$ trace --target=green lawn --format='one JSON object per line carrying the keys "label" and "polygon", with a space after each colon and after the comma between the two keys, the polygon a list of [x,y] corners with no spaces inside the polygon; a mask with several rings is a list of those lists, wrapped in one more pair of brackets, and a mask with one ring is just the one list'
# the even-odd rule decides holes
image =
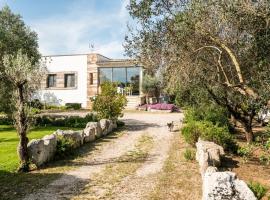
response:
{"label": "green lawn", "polygon": [[[18,158],[16,148],[17,150],[17,145],[19,140],[16,131],[12,126],[8,126],[0,125],[0,171],[4,171],[13,172],[17,169],[18,165]],[[70,128],[54,127],[44,127],[40,128],[36,128],[30,131],[28,135],[29,141],[32,139],[37,139],[41,138],[46,135],[51,134],[58,129],[62,129],[63,130],[68,129]]]}

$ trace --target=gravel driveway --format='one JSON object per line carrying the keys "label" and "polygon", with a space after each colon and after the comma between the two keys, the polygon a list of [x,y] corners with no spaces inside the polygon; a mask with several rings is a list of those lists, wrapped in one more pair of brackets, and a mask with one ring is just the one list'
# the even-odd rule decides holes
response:
{"label": "gravel driveway", "polygon": [[[170,147],[172,143],[173,134],[177,134],[168,131],[167,124],[168,122],[181,120],[184,116],[180,113],[160,113],[133,112],[129,113],[126,113],[122,119],[126,124],[124,134],[107,143],[102,144],[101,149],[84,158],[85,163],[73,170],[66,172],[58,179],[49,184],[47,187],[25,197],[25,200],[50,199],[50,200],[67,199],[130,199],[134,200],[139,199],[145,199],[149,191],[154,187],[157,182],[157,175],[162,169],[163,165],[167,158]],[[110,189],[110,195],[103,191],[107,189],[102,183],[102,189],[97,183],[95,186],[95,192],[88,193],[86,189],[93,179],[98,176],[101,179],[106,178],[104,174],[108,166],[119,165],[116,161],[122,156],[137,148],[138,141],[142,136],[151,138],[153,144],[147,153],[147,157],[149,158],[138,165],[135,171],[127,174],[119,179],[116,185],[112,187],[108,185],[108,189]]]}

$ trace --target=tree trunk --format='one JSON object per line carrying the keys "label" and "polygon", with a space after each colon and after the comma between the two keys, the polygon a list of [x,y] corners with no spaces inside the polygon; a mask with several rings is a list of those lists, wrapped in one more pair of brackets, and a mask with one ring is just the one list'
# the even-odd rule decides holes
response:
{"label": "tree trunk", "polygon": [[253,117],[249,117],[249,118],[248,122],[247,122],[243,124],[244,126],[245,132],[247,143],[252,143],[254,139],[254,136],[252,128],[252,121]]}
{"label": "tree trunk", "polygon": [[25,111],[25,106],[23,90],[24,90],[24,86],[19,84],[17,89],[18,91],[18,98],[17,102],[18,110],[16,118],[16,123],[18,134],[20,138],[20,142],[19,142],[17,150],[20,161],[20,165],[18,171],[23,172],[25,172],[29,171],[29,157],[27,149],[28,139],[26,135],[27,133],[28,124],[27,117]]}

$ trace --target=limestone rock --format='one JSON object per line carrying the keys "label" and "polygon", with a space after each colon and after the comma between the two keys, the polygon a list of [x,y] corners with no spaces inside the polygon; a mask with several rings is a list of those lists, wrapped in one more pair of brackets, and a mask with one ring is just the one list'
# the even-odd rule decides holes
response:
{"label": "limestone rock", "polygon": [[54,155],[55,155],[57,143],[57,139],[55,134],[51,134],[51,135],[44,136],[42,139],[34,140],[30,141],[27,146],[30,158],[33,163],[38,167],[47,162],[53,159]]}
{"label": "limestone rock", "polygon": [[89,122],[88,124],[87,122],[86,128],[91,128],[92,129],[93,128],[94,129],[95,137],[96,138],[100,138],[102,135],[102,130],[99,122]]}
{"label": "limestone rock", "polygon": [[102,131],[102,135],[104,136],[108,134],[108,133],[112,131],[113,130],[109,131],[109,126],[110,128],[111,121],[106,119],[101,119],[100,122],[100,126]]}
{"label": "limestone rock", "polygon": [[54,156],[56,151],[57,145],[57,136],[54,134],[50,134],[52,135],[47,135],[42,138],[42,139],[44,142],[44,149],[47,155],[47,161],[52,160]]}
{"label": "limestone rock", "polygon": [[200,167],[200,171],[202,175],[203,176],[206,170],[209,166],[218,167],[220,166],[221,162],[221,156],[225,154],[224,151],[223,147],[220,146],[212,142],[200,140],[199,138],[199,140],[196,144],[197,150],[196,155],[196,159],[199,163]]}
{"label": "limestone rock", "polygon": [[40,139],[34,139],[36,140],[32,140],[28,143],[27,147],[30,159],[37,167],[41,166],[45,161],[47,159],[44,159],[44,141]]}
{"label": "limestone rock", "polygon": [[244,182],[240,180],[236,177],[235,173],[229,172],[217,172],[211,167],[209,167],[206,172],[203,178],[203,200],[255,200],[257,199],[250,189],[248,187],[245,182]]}
{"label": "limestone rock", "polygon": [[86,127],[83,131],[84,142],[87,142],[85,143],[95,141],[95,128],[90,126],[91,127],[86,126]]}
{"label": "limestone rock", "polygon": [[114,130],[117,129],[117,125],[116,121],[110,120],[109,121],[108,133],[110,133]]}

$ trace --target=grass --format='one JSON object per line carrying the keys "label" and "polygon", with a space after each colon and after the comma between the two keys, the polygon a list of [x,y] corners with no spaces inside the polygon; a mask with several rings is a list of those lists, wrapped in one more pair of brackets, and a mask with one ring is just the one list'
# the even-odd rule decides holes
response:
{"label": "grass", "polygon": [[[19,140],[16,130],[11,126],[0,125],[0,171],[14,172],[17,169],[19,162],[17,154],[17,147]],[[40,128],[36,128],[30,131],[28,135],[29,141],[32,139],[37,139],[41,138],[46,135],[51,134],[58,129],[67,129],[69,128],[55,127],[44,127]]]}
{"label": "grass", "polygon": [[154,189],[150,194],[148,199],[152,200],[167,199],[190,200],[197,200],[201,199],[201,191],[202,189],[201,176],[199,172],[198,164],[194,161],[188,161],[184,158],[184,154],[185,150],[188,146],[184,141],[183,137],[179,134],[174,134],[174,141],[169,152],[169,156],[164,165],[163,170],[160,174],[158,179],[159,179],[158,183]]}
{"label": "grass", "polygon": [[[113,142],[116,138],[121,137],[124,133],[124,131],[120,129],[105,137],[95,141],[94,143],[86,143],[81,147],[74,150],[73,154],[66,157],[60,160],[54,161],[47,164],[42,168],[28,173],[15,173],[16,168],[18,161],[16,155],[16,146],[18,142],[16,131],[12,127],[8,126],[0,126],[0,151],[4,152],[2,148],[2,143],[9,143],[14,148],[10,148],[14,152],[4,151],[13,156],[15,161],[15,165],[9,164],[4,164],[6,170],[0,169],[0,200],[7,200],[20,199],[27,194],[34,193],[39,189],[45,187],[53,181],[61,177],[64,173],[68,171],[73,170],[81,166],[86,164],[85,157],[91,156],[93,153],[97,153],[100,149],[104,143]],[[47,127],[45,128],[37,128],[32,130],[28,135],[30,139],[35,138],[40,138],[45,135],[53,133],[56,129],[61,127]],[[4,162],[4,157],[0,156],[0,162]],[[60,128],[63,129],[69,129],[67,128]]]}

